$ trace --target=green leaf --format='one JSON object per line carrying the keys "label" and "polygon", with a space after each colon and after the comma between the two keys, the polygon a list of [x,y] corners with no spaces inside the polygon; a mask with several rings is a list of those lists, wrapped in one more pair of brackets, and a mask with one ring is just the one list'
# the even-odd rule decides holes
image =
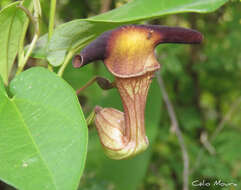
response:
{"label": "green leaf", "polygon": [[160,0],[134,0],[129,3],[121,7],[100,15],[86,19],[81,19],[72,21],[59,26],[55,31],[49,45],[47,58],[50,63],[54,66],[58,66],[62,64],[68,51],[76,51],[84,47],[88,43],[95,38],[100,34],[105,31],[124,24],[134,23],[140,21],[152,19],[160,17],[168,14],[172,14],[188,12],[192,12],[205,13],[210,12],[215,10],[229,0],[212,0],[214,1],[206,0],[174,0],[170,1]]}
{"label": "green leaf", "polygon": [[117,9],[108,12],[88,19],[88,20],[108,22],[127,22],[143,20],[152,19],[157,18],[164,15],[171,14],[190,12],[205,13],[214,11],[228,1],[226,0],[216,0],[212,1],[208,0],[174,0],[170,1],[162,0],[134,0],[129,3]]}
{"label": "green leaf", "polygon": [[[1,30],[0,35],[0,50],[1,48],[0,55],[0,75],[3,79],[5,84],[9,83],[8,82],[8,78],[14,62],[16,56],[19,49],[19,46],[21,43],[22,38],[25,34],[26,29],[26,25],[28,21],[27,17],[23,11],[18,8],[19,2],[15,2],[0,11],[0,26]],[[30,7],[31,1],[27,0],[23,2],[23,6],[28,7]]]}
{"label": "green leaf", "polygon": [[83,171],[85,163],[87,147],[87,127],[84,117],[74,90],[63,80],[54,74],[43,68],[37,68],[35,67],[20,74],[11,82],[9,90],[14,98],[9,98],[2,85],[0,85],[0,174],[0,178],[7,183],[21,190],[76,190]]}
{"label": "green leaf", "polygon": [[59,26],[55,31],[50,41],[50,43],[48,47],[47,58],[50,63],[54,66],[58,66],[62,64],[62,63],[65,58],[67,51],[75,51],[81,48],[82,48],[99,35],[104,31],[114,28],[118,26],[118,24],[110,23],[101,23],[103,22],[98,23],[81,20],[75,20],[68,23]]}
{"label": "green leaf", "polygon": [[[240,136],[241,134],[239,130],[235,129],[229,129],[227,125],[227,127],[225,131],[224,129],[216,138],[215,143],[217,148],[216,149],[218,155],[222,156],[222,159],[228,163],[233,162],[231,163],[240,162],[241,160],[241,156],[240,152],[235,149],[234,148],[234,147],[238,147],[241,143],[241,139]],[[223,154],[224,153],[226,154]]]}

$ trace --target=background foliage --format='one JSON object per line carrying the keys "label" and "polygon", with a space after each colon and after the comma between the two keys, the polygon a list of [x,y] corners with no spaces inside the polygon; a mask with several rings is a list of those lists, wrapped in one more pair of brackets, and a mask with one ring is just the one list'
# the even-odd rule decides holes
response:
{"label": "background foliage", "polygon": [[[69,46],[59,34],[62,32],[63,25],[59,26],[54,34],[50,48],[51,54],[41,47],[46,47],[46,36],[41,38],[38,44],[39,49],[35,50],[33,57],[40,57],[45,59],[31,59],[25,69],[34,66],[46,66],[46,57],[56,65],[60,65],[68,48],[81,48],[105,29],[126,23],[132,17],[140,23],[145,23],[175,26],[181,26],[196,29],[203,33],[205,38],[202,46],[170,45],[160,45],[157,49],[157,55],[162,67],[161,72],[167,88],[168,93],[173,103],[188,149],[191,170],[190,181],[198,179],[210,181],[221,180],[238,184],[237,190],[241,187],[241,154],[238,149],[241,142],[241,117],[240,113],[241,83],[241,55],[240,51],[241,7],[239,1],[230,1],[214,13],[204,14],[191,13],[173,14],[157,18],[153,14],[151,21],[143,21],[143,18],[137,18],[130,12],[123,12],[123,16],[117,14],[118,23],[100,23],[101,29],[91,37],[92,33],[87,33],[85,38]],[[169,190],[182,188],[182,172],[183,166],[180,149],[177,138],[170,130],[170,122],[165,106],[162,102],[161,93],[156,80],[154,78],[148,97],[146,113],[146,122],[147,134],[151,143],[148,151],[130,160],[114,161],[104,157],[95,128],[89,128],[88,154],[84,173],[79,186],[80,190],[157,190],[162,189]],[[119,7],[128,2],[124,0],[112,0],[106,1],[94,0],[90,1],[84,0],[59,0],[57,6],[56,25],[75,19],[90,17],[114,8]],[[103,91],[95,84],[82,93],[78,98],[86,117],[96,104],[105,107],[114,107],[122,110],[119,96],[116,90]],[[82,87],[91,77],[97,74],[112,79],[103,64],[98,62],[93,65],[89,65],[79,70],[75,69],[69,63],[62,77],[75,89]],[[49,13],[49,3],[45,0],[41,0],[42,14],[40,29],[42,36],[47,32]],[[73,37],[73,33],[82,34],[78,28],[101,19],[114,18],[107,15],[105,16],[98,16],[87,24],[82,21],[76,21],[75,30],[68,36]],[[205,133],[210,137],[219,126],[224,127],[215,139],[206,141],[211,144],[207,149],[200,138]],[[26,45],[30,42],[34,31],[31,27],[27,32]],[[0,9],[12,1],[4,0],[0,2]],[[151,8],[147,10],[155,13],[155,3],[148,3]],[[62,50],[58,52],[60,45],[65,45],[64,55]],[[2,183],[0,187],[4,189],[11,188]],[[210,154],[210,147],[215,150],[215,154]],[[197,187],[190,186],[190,189],[206,189]],[[95,31],[94,25],[89,32]],[[57,80],[52,75],[51,80]],[[215,187],[209,187],[208,189],[215,189]],[[225,1],[217,1],[221,4]],[[212,6],[208,9],[216,9]],[[71,25],[67,23],[66,28]],[[123,19],[118,20],[118,16]],[[16,82],[17,78],[12,85]]]}

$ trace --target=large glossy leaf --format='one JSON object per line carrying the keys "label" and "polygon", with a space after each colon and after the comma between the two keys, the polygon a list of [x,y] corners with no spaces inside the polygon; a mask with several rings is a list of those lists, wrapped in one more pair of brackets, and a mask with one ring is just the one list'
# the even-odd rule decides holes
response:
{"label": "large glossy leaf", "polygon": [[74,91],[66,82],[54,74],[43,68],[32,68],[18,75],[10,84],[9,90],[13,97],[8,97],[3,85],[0,85],[0,178],[7,183],[21,190],[73,190],[77,189],[80,177],[81,177],[85,163],[87,144],[87,129],[85,120]]}
{"label": "large glossy leaf", "polygon": [[[26,24],[28,21],[27,17],[23,11],[17,7],[19,5],[19,1],[11,4],[2,10],[0,12],[0,50],[1,48],[0,55],[0,75],[1,75],[3,79],[5,84],[7,84],[9,75],[16,56],[19,48],[19,44],[22,36],[25,34],[26,28]],[[23,2],[23,6],[27,7],[27,8],[31,6],[31,0],[26,0]]]}
{"label": "large glossy leaf", "polygon": [[105,31],[124,24],[130,23],[134,23],[139,21],[157,18],[164,15],[188,12],[192,12],[205,13],[210,12],[215,10],[224,4],[228,0],[173,0],[169,1],[165,0],[134,0],[129,3],[119,8],[101,15],[100,15],[86,19],[75,20],[61,25],[56,29],[50,42],[47,54],[47,58],[53,66],[57,66],[62,64],[67,52],[70,51],[74,51],[81,48],[95,38],[101,33]]}
{"label": "large glossy leaf", "polygon": [[164,15],[168,14],[172,14],[188,12],[207,13],[215,10],[228,1],[226,0],[216,0],[212,1],[208,0],[174,0],[170,1],[164,0],[134,0],[129,3],[117,9],[108,12],[88,19],[89,20],[97,21],[118,22],[125,22],[139,20],[143,20],[157,18]]}

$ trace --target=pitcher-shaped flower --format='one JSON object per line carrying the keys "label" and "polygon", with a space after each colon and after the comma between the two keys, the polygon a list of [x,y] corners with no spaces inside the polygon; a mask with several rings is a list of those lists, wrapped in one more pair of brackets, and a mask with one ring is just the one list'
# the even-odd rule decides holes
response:
{"label": "pitcher-shaped flower", "polygon": [[127,25],[104,33],[85,48],[84,48],[80,54],[75,56],[73,60],[74,67],[80,67],[94,60],[103,60],[107,68],[115,77],[115,85],[120,94],[123,106],[124,113],[112,108],[102,108],[97,106],[95,110],[96,113],[95,122],[101,142],[107,155],[113,159],[124,159],[135,155],[145,150],[148,145],[148,140],[145,131],[145,116],[144,116],[147,94],[154,72],[160,68],[160,66],[155,56],[154,48],[161,43],[200,43],[202,40],[202,35],[198,32],[194,30],[177,27],[173,27],[150,25]]}

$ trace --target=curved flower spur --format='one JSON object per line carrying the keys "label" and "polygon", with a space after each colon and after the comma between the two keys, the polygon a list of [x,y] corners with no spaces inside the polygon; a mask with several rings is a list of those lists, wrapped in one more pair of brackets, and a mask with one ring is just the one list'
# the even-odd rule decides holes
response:
{"label": "curved flower spur", "polygon": [[95,123],[101,143],[107,155],[113,159],[124,159],[135,155],[145,150],[148,145],[148,140],[145,131],[145,119],[144,115],[147,95],[153,74],[160,66],[155,56],[154,50],[157,45],[161,43],[182,43],[193,44],[202,42],[202,34],[194,30],[177,27],[172,27],[152,25],[127,25],[104,33],[90,44],[82,50],[82,52],[74,57],[73,62],[73,67],[81,67],[95,60],[103,60],[107,68],[115,77],[115,86],[119,91],[123,105],[124,113],[113,108],[102,108],[98,106],[95,109]]}

